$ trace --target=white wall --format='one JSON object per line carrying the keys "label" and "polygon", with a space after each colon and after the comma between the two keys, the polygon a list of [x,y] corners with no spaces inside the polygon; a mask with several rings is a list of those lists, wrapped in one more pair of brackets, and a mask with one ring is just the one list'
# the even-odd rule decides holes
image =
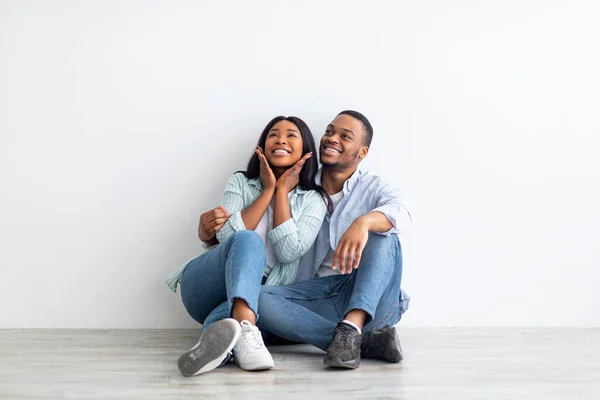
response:
{"label": "white wall", "polygon": [[402,323],[409,326],[600,326],[600,239],[600,162],[597,154],[600,129],[599,3],[592,1],[356,1],[300,2],[262,1],[0,1],[0,328],[160,328],[197,326],[186,315],[178,296],[168,291],[161,278],[197,251],[196,222],[201,211],[216,206],[227,177],[243,167],[263,126],[276,114],[294,114],[306,119],[318,139],[327,123],[340,109],[355,108],[369,116],[377,132],[366,166],[400,185],[410,201],[415,223],[412,232],[403,239],[405,254],[404,286],[413,296],[413,307]]}

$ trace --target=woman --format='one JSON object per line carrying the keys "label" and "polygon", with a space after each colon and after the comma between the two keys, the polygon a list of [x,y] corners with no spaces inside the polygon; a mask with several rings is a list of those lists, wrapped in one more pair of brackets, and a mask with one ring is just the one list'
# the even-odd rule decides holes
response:
{"label": "woman", "polygon": [[300,257],[309,249],[316,237],[328,208],[330,201],[324,189],[314,183],[318,167],[316,157],[311,157],[316,151],[313,137],[307,125],[300,118],[279,116],[270,121],[260,136],[257,149],[250,160],[246,171],[235,173],[227,183],[221,204],[231,215],[217,233],[218,244],[172,273],[166,281],[174,292],[179,281],[183,303],[190,316],[205,326],[198,344],[179,358],[178,366],[183,376],[191,376],[210,371],[225,361],[233,348],[234,361],[243,369],[250,371],[273,368],[273,359],[264,344],[260,332],[256,326],[258,297],[261,284],[279,285],[293,283]]}

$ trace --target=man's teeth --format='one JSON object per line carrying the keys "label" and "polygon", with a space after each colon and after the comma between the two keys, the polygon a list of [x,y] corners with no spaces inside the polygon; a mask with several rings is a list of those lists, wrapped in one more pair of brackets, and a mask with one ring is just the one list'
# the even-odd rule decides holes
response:
{"label": "man's teeth", "polygon": [[342,153],[339,150],[327,147],[326,146],[325,150],[338,153]]}
{"label": "man's teeth", "polygon": [[289,152],[285,150],[278,150],[280,149],[276,150],[275,149],[274,154],[285,154],[285,155],[289,154]]}

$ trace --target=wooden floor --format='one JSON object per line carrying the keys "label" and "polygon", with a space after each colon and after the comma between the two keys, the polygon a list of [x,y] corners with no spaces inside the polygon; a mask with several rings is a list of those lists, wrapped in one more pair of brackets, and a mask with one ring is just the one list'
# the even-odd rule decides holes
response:
{"label": "wooden floor", "polygon": [[250,373],[231,365],[194,378],[183,378],[176,368],[176,358],[195,343],[199,331],[174,330],[154,331],[0,330],[0,399],[253,399],[322,399],[377,398],[461,400],[468,399],[562,399],[600,399],[600,329],[415,329],[399,328],[406,359],[401,364],[391,364],[363,359],[360,369],[353,371],[334,371],[325,369],[322,364],[323,352],[311,346],[304,345],[276,347],[272,349],[276,367],[271,371]]}

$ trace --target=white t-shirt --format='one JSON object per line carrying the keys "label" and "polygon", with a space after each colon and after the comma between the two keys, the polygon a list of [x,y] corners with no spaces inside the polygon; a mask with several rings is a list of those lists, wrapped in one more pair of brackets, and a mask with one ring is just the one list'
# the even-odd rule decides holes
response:
{"label": "white t-shirt", "polygon": [[[330,245],[329,251],[326,256],[323,260],[316,273],[316,277],[322,277],[339,274],[339,270],[332,270],[333,257],[336,251]],[[332,201],[334,210],[340,202],[343,199],[344,195],[343,191],[338,193],[330,196]],[[329,224],[326,218],[323,224]],[[329,227],[327,227],[327,232],[329,232]]]}
{"label": "white t-shirt", "polygon": [[[265,245],[265,249],[267,264],[263,275],[267,278],[273,268],[278,261],[273,244],[268,238],[267,233],[273,230],[274,198],[268,208],[259,222],[255,230],[255,232],[259,234]],[[296,189],[294,189],[288,193],[288,201],[292,196]]]}

